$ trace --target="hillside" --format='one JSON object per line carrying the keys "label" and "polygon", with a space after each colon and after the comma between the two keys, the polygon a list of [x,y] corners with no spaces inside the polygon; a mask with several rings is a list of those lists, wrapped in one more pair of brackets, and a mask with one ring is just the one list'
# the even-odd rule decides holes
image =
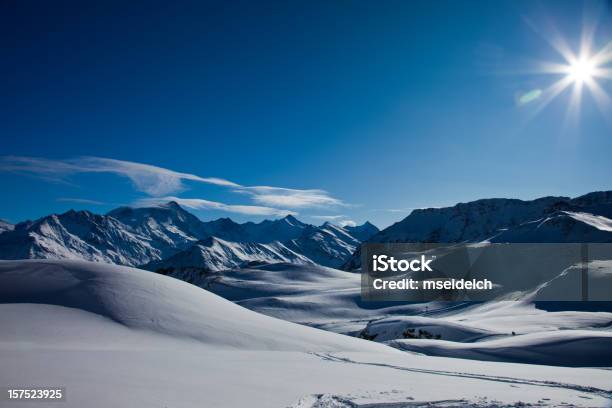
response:
{"label": "hillside", "polygon": [[[612,191],[590,193],[573,199],[565,197],[544,197],[529,201],[513,199],[484,199],[466,203],[460,203],[451,207],[420,209],[415,210],[405,218],[371,237],[367,242],[420,242],[443,243],[470,242],[534,242],[555,243],[578,242],[612,242],[611,216],[612,212]],[[355,270],[361,268],[360,251],[358,250],[342,268],[348,270]]]}
{"label": "hillside", "polygon": [[58,261],[2,261],[0,265],[0,353],[0,384],[44,383],[51,378],[66,389],[65,407],[124,407],[147,406],[188,407],[282,407],[303,408],[376,406],[435,405],[474,407],[501,406],[518,405],[603,407],[609,405],[612,374],[606,370],[483,362],[422,356],[399,352],[387,346],[298,325],[254,313],[210,293],[174,279],[135,269],[97,263]]}

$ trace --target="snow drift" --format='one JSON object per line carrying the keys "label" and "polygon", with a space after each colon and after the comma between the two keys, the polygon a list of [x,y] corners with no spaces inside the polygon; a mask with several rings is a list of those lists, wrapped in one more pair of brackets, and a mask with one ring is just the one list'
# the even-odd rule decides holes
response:
{"label": "snow drift", "polygon": [[129,328],[149,331],[153,333],[194,340],[215,346],[254,350],[261,349],[310,351],[315,350],[380,350],[382,346],[372,344],[265,316],[245,309],[211,293],[181,281],[156,274],[132,268],[72,261],[0,261],[0,303],[34,303],[59,306],[93,313]]}
{"label": "snow drift", "polygon": [[[0,384],[19,387],[41,384],[61,385],[66,388],[66,401],[57,404],[67,408],[156,406],[179,407],[294,407],[311,408],[327,406],[350,407],[432,406],[441,405],[473,407],[527,405],[550,406],[567,405],[597,407],[610,406],[612,372],[605,370],[568,368],[485,362],[421,356],[398,351],[383,345],[304,327],[257,314],[189,284],[167,277],[131,268],[83,262],[55,261],[2,261],[0,267]],[[19,402],[2,406],[37,406],[41,404]]]}

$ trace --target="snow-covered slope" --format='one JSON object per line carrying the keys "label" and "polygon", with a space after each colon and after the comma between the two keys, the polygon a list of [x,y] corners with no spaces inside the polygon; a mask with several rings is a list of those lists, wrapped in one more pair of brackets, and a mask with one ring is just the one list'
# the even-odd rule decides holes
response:
{"label": "snow-covered slope", "polygon": [[[150,270],[164,270],[176,277],[190,281],[194,279],[193,274],[205,271],[217,271],[234,268],[250,263],[272,263],[285,262],[301,264],[317,263],[326,266],[338,267],[344,263],[361,243],[344,228],[330,223],[317,227],[300,222],[291,215],[278,220],[257,223],[248,222],[244,224],[238,224],[227,218],[203,223],[206,234],[213,235],[189,248],[161,261],[156,261],[144,267]],[[367,223],[357,229],[357,233],[363,234],[372,230]]]}
{"label": "snow-covered slope", "polygon": [[[612,346],[612,307],[595,303],[591,306],[592,310],[604,309],[608,312],[588,311],[551,311],[539,310],[533,302],[558,298],[564,294],[573,293],[583,280],[582,269],[580,265],[565,269],[556,277],[535,287],[533,291],[527,291],[515,301],[498,301],[482,304],[466,304],[462,307],[449,310],[436,310],[436,305],[428,305],[432,309],[422,315],[407,314],[370,320],[360,334],[364,337],[388,344],[399,349],[432,355],[495,361],[507,361],[537,364],[576,366],[612,366],[612,356],[608,351]],[[608,260],[590,261],[588,271],[589,297],[599,300],[608,300],[612,289],[612,261]],[[589,308],[589,304],[585,302],[580,306]],[[568,309],[572,307],[571,303],[563,308]]]}
{"label": "snow-covered slope", "polygon": [[267,244],[263,244],[247,242],[231,242],[214,237],[210,237],[198,242],[187,249],[176,254],[165,260],[149,263],[145,268],[154,271],[158,271],[191,282],[191,274],[220,271],[255,263],[271,263],[286,262],[300,264],[308,264],[312,262],[304,256],[291,250],[278,241]]}
{"label": "snow-covered slope", "polygon": [[[401,352],[380,344],[329,333],[256,314],[200,289],[174,279],[130,268],[82,262],[52,261],[9,261],[0,263],[0,384],[56,384],[66,387],[66,400],[56,404],[67,408],[159,406],[176,407],[292,407],[296,408],[349,407],[451,406],[474,407],[532,405],[545,406],[564,405],[602,407],[610,405],[612,372],[606,370],[495,363],[421,356]],[[22,402],[5,402],[4,407],[30,406]]]}
{"label": "snow-covered slope", "polygon": [[[299,264],[317,263],[324,266],[339,267],[350,257],[360,243],[343,228],[329,223],[316,227],[304,224],[289,216],[277,221],[266,221],[258,224],[248,223],[239,225],[227,220],[244,230],[233,240],[227,240],[216,237],[210,237],[162,261],[155,261],[145,266],[144,269],[165,271],[175,277],[191,282],[198,273],[231,269],[251,263],[271,263],[285,262]],[[268,241],[265,236],[291,237],[298,233],[299,237],[285,242],[273,241],[258,243],[251,240],[237,241],[242,235],[252,238],[259,236],[259,241]],[[237,231],[232,226],[232,231]]]}
{"label": "snow-covered slope", "polygon": [[450,242],[479,241],[490,237],[498,233],[500,228],[508,228],[519,225],[524,222],[540,218],[555,204],[569,200],[564,197],[545,197],[531,201],[526,201],[515,199],[484,199],[466,203],[460,203],[452,207],[421,209],[416,209],[405,219],[383,230],[371,238],[371,242]]}
{"label": "snow-covered slope", "polygon": [[572,311],[548,312],[538,309],[532,304],[521,302],[493,302],[482,305],[474,305],[452,311],[432,310],[424,315],[414,315],[394,316],[370,321],[361,335],[403,350],[431,355],[494,361],[506,361],[539,364],[573,366],[612,366],[612,358],[607,351],[612,347],[612,332],[608,329],[612,323],[612,312],[582,312]]}
{"label": "snow-covered slope", "polygon": [[248,222],[242,225],[246,233],[245,236],[241,237],[238,241],[246,241],[262,243],[267,243],[275,241],[286,242],[298,237],[310,226],[298,220],[293,215],[289,215],[279,220],[265,220],[259,223]]}
{"label": "snow-covered slope", "polygon": [[175,279],[132,268],[78,261],[32,261],[0,261],[0,303],[40,303],[89,312],[132,329],[138,329],[223,347],[253,350],[297,350],[301,351],[350,349],[358,351],[383,349],[354,339],[346,340],[340,336],[268,317],[248,310],[201,289]]}
{"label": "snow-covered slope", "polygon": [[0,234],[6,231],[10,231],[10,230],[14,229],[14,225],[4,220],[0,219]]}
{"label": "snow-covered slope", "polygon": [[148,208],[136,208],[122,207],[112,211],[106,215],[99,215],[86,211],[77,211],[71,210],[62,214],[55,214],[38,219],[17,224],[13,230],[3,234],[0,240],[0,259],[28,259],[32,258],[55,259],[77,259],[125,265],[139,265],[167,257],[187,247],[198,240],[205,232],[201,221],[173,202],[156,207]]}
{"label": "snow-covered slope", "polygon": [[154,259],[159,259],[161,255],[160,250],[154,247],[148,237],[139,234],[112,217],[98,215],[85,211],[75,211],[71,210],[63,214],[47,216],[33,222],[26,222],[17,224],[14,229],[0,235],[0,259],[23,259],[34,258],[57,259],[80,259],[92,261],[131,265],[144,263]]}
{"label": "snow-covered slope", "polygon": [[[155,206],[139,208],[120,207],[104,215],[97,215],[87,211],[69,211],[63,214],[47,216],[35,221],[29,221],[18,224],[14,230],[10,224],[0,223],[0,233],[6,232],[0,240],[0,259],[25,259],[36,258],[59,259],[78,259],[135,266],[161,260],[165,260],[206,238],[215,237],[225,242],[239,243],[233,247],[247,246],[251,249],[237,250],[251,255],[241,257],[242,261],[255,260],[263,262],[295,261],[299,263],[308,262],[307,257],[325,265],[338,266],[346,261],[360,241],[349,234],[346,229],[328,224],[318,227],[302,223],[291,215],[277,220],[266,220],[259,223],[248,222],[241,225],[227,218],[203,222],[173,201]],[[199,267],[208,268],[214,263],[231,267],[238,265],[235,261],[236,255],[226,250],[228,259],[222,260],[219,255]],[[355,229],[356,235],[365,236],[375,228],[367,223]],[[259,252],[260,256],[253,258],[253,252]],[[183,254],[174,260],[187,256]]]}
{"label": "snow-covered slope", "polygon": [[[253,310],[290,321],[315,325],[331,320],[336,321],[367,320],[373,316],[373,311],[360,307],[360,277],[356,274],[313,264],[300,265],[284,263],[278,263],[232,269],[216,273],[189,275],[189,282],[201,287]],[[363,328],[365,323],[361,322],[355,330]]]}
{"label": "snow-covered slope", "polygon": [[[551,351],[547,354],[523,354],[520,360],[512,360],[513,354],[505,354],[503,349],[488,348],[489,359],[558,365],[567,363],[566,357],[553,351],[559,337],[546,337],[545,334],[564,330],[571,337],[570,331],[590,332],[591,338],[598,338],[597,342],[611,346],[605,334],[600,340],[598,332],[612,327],[612,313],[593,311],[547,311],[536,308],[532,302],[559,297],[559,292],[574,290],[578,286],[576,279],[580,280],[580,268],[570,268],[546,283],[535,282],[516,295],[517,301],[498,301],[482,304],[441,302],[412,304],[361,302],[360,275],[317,265],[295,265],[278,263],[274,265],[264,265],[194,276],[190,282],[257,312],[303,324],[353,336],[359,336],[381,342],[415,338],[414,342],[429,339],[468,345],[446,350],[444,356],[452,356],[452,350],[466,350],[469,346],[479,347],[481,342],[502,338],[513,338],[518,342],[534,341],[539,348],[545,348],[543,338],[551,340]],[[612,261],[594,261],[590,268],[591,296],[596,299],[607,299],[612,288]],[[582,349],[589,341],[576,348],[572,365],[592,365],[602,352],[601,348]],[[431,343],[437,346],[421,350],[438,356],[436,347],[444,343]],[[543,334],[524,339],[520,336],[536,333]],[[477,358],[477,354],[457,354],[464,357]],[[391,344],[406,350],[407,345]],[[514,281],[521,282],[523,278],[515,277]]]}
{"label": "snow-covered slope", "polygon": [[506,230],[490,240],[493,242],[508,242],[531,243],[537,242],[558,243],[595,242],[595,243],[612,242],[612,220],[603,216],[581,212],[557,211],[542,218],[532,221],[526,222],[514,228]]}
{"label": "snow-covered slope", "polygon": [[[553,243],[576,242],[612,242],[612,219],[612,191],[590,193],[573,199],[565,197],[545,197],[529,201],[513,199],[486,199],[465,203],[460,203],[452,207],[422,209],[414,210],[409,216],[374,235],[367,241],[374,242],[423,242],[442,243],[490,241],[495,242],[540,242]],[[358,249],[342,268],[351,271],[360,268],[360,253]]]}
{"label": "snow-covered slope", "polygon": [[339,267],[344,264],[349,257],[353,254],[361,242],[350,234],[343,228],[330,223],[326,223],[319,227],[311,227],[305,230],[301,236],[288,242],[287,246],[295,251],[303,254],[320,265],[332,267]]}
{"label": "snow-covered slope", "polygon": [[126,207],[121,207],[111,211],[107,215],[116,219],[128,226],[136,233],[147,238],[160,252],[161,258],[165,258],[190,245],[205,236],[207,232],[202,222],[192,214],[186,211],[175,202],[170,202],[153,207],[136,208]]}
{"label": "snow-covered slope", "polygon": [[399,349],[431,355],[492,361],[505,361],[524,362],[532,364],[549,364],[554,360],[558,365],[571,366],[612,366],[612,354],[608,352],[612,347],[612,333],[607,331],[597,331],[563,330],[554,332],[545,332],[488,340],[475,343],[461,343],[442,340],[420,339],[407,339],[393,340],[387,344]]}

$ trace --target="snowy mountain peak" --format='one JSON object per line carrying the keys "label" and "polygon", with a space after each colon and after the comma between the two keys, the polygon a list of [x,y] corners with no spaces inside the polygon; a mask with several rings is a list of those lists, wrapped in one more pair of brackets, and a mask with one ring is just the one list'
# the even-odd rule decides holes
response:
{"label": "snowy mountain peak", "polygon": [[350,233],[354,237],[360,241],[366,241],[374,235],[380,231],[377,227],[368,221],[367,221],[361,225],[355,226],[345,226],[344,229]]}
{"label": "snowy mountain peak", "polygon": [[346,230],[342,227],[327,222],[319,227],[310,226],[304,229],[303,233],[297,238],[290,241],[287,246],[294,251],[305,255],[312,260],[320,265],[332,267],[340,267],[356,250],[361,241],[353,236]]}
{"label": "snowy mountain peak", "polygon": [[290,214],[286,216],[281,220],[293,227],[302,228],[308,225],[303,223],[293,216],[293,215]]}
{"label": "snowy mountain peak", "polygon": [[161,207],[176,210],[183,210],[183,208],[175,201],[169,201],[160,205]]}
{"label": "snowy mountain peak", "polygon": [[185,210],[175,202],[169,202],[157,206],[132,208],[133,207],[121,207],[111,211],[107,215],[118,220],[140,235],[150,238],[153,244],[161,253],[162,258],[169,256],[185,248],[208,234],[203,223],[194,215]]}
{"label": "snowy mountain peak", "polygon": [[14,225],[10,223],[7,221],[0,219],[0,234],[6,231],[10,231],[14,229]]}
{"label": "snowy mountain peak", "polygon": [[20,259],[35,258],[58,259],[81,259],[102,262],[132,265],[143,263],[160,257],[159,251],[151,245],[148,239],[131,230],[125,225],[111,217],[94,214],[88,211],[77,211],[71,210],[61,214],[55,214],[41,218],[35,221],[29,221],[17,224],[12,231],[8,231],[0,235],[0,259]]}
{"label": "snowy mountain peak", "polygon": [[[290,215],[280,219],[240,224],[227,217],[204,222],[172,201],[150,207],[119,207],[102,216],[86,211],[70,210],[63,214],[46,216],[38,220],[18,224],[15,231],[4,231],[0,240],[0,259],[46,258],[63,259],[81,259],[135,266],[172,258],[176,254],[187,251],[193,246],[211,249],[216,255],[201,258],[203,267],[212,262],[213,268],[230,267],[253,260],[260,262],[310,262],[308,254],[287,248],[295,239],[311,240],[310,245],[323,245],[324,249],[313,248],[308,251],[323,265],[336,265],[351,254],[360,241],[344,229],[330,224],[323,227],[316,227],[302,222]],[[299,247],[307,249],[308,245],[301,242]]]}
{"label": "snowy mountain peak", "polygon": [[180,252],[165,260],[153,262],[145,266],[146,269],[157,271],[185,280],[190,281],[192,273],[196,276],[203,272],[215,272],[234,268],[254,263],[264,263],[268,264],[281,262],[301,264],[312,264],[311,260],[304,256],[291,250],[278,241],[266,244],[247,242],[233,242],[214,237],[207,237],[185,250]]}
{"label": "snowy mountain peak", "polygon": [[60,215],[62,216],[71,217],[78,217],[80,216],[91,217],[95,215],[91,212],[87,210],[77,210],[71,209]]}
{"label": "snowy mountain peak", "polygon": [[569,201],[567,197],[545,197],[530,201],[525,201],[517,199],[503,199],[499,198],[483,199],[465,203],[460,203],[452,207],[420,209],[414,210],[409,216],[374,235],[371,240],[377,242],[455,242],[484,240],[496,234],[500,228],[508,228],[543,216],[552,206]]}
{"label": "snowy mountain peak", "polygon": [[168,219],[168,217],[183,221],[188,219],[200,221],[199,219],[184,209],[177,203],[173,201],[149,207],[131,207],[125,206],[109,211],[107,215],[129,223],[139,222],[142,218],[151,217],[158,219]]}
{"label": "snowy mountain peak", "polygon": [[[495,242],[548,242],[552,243],[573,242],[612,242],[612,231],[607,230],[612,214],[612,191],[591,193],[575,198],[549,196],[527,201],[515,199],[483,199],[448,207],[415,210],[405,218],[371,237],[370,242],[424,242],[443,243],[488,241]],[[343,267],[349,270],[360,268],[360,254],[358,250]]]}

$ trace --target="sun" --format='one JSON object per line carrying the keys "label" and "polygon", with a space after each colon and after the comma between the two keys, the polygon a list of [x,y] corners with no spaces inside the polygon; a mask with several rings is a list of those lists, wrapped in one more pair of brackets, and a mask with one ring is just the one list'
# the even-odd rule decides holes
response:
{"label": "sun", "polygon": [[531,116],[536,115],[554,100],[569,90],[569,96],[565,119],[565,123],[575,123],[579,119],[582,105],[589,102],[583,98],[584,93],[589,95],[606,120],[612,125],[612,99],[607,93],[612,77],[612,38],[608,37],[596,36],[597,23],[583,25],[581,37],[576,50],[569,45],[573,42],[567,41],[555,27],[544,26],[542,33],[545,38],[561,58],[557,61],[540,61],[531,73],[544,74],[549,74],[553,81],[546,86],[539,87],[526,91],[516,99],[520,107],[533,104],[533,108],[529,110]]}
{"label": "sun", "polygon": [[[603,47],[594,51],[593,43],[589,40],[582,43],[578,52],[574,52],[563,43],[555,47],[564,59],[564,63],[543,63],[540,72],[560,77],[545,89],[535,89],[520,97],[518,102],[524,105],[538,99],[540,103],[533,114],[536,114],[564,92],[567,88],[571,88],[566,118],[567,120],[574,121],[579,118],[585,91],[591,95],[606,119],[612,117],[612,101],[604,87],[604,83],[612,78],[612,40]],[[538,95],[532,98],[531,95]]]}
{"label": "sun", "polygon": [[590,58],[586,58],[584,57],[576,60],[568,66],[568,75],[570,79],[574,82],[578,82],[580,83],[584,82],[591,81],[595,75],[596,69],[595,62]]}

